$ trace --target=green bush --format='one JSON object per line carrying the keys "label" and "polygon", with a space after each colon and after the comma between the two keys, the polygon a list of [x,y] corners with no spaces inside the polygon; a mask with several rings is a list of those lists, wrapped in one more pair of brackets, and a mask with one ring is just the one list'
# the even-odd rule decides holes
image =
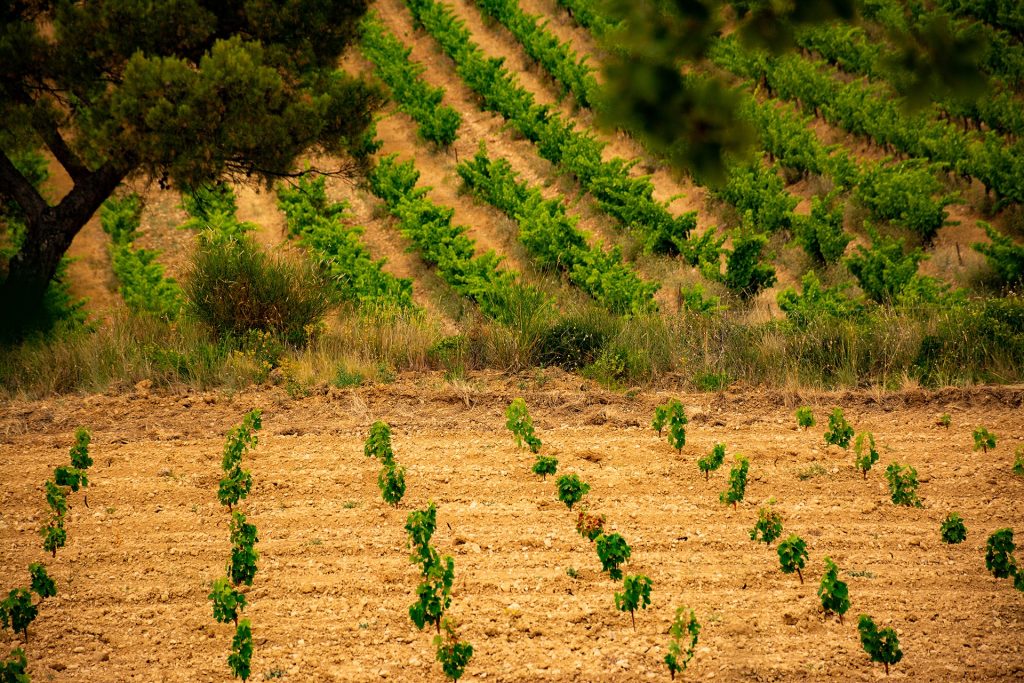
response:
{"label": "green bush", "polygon": [[971,247],[985,256],[989,265],[999,282],[1004,285],[1012,285],[1024,281],[1024,246],[1015,244],[1010,237],[1002,234],[986,222],[978,222],[990,239],[990,243],[975,243]]}
{"label": "green bush", "polygon": [[776,280],[775,268],[769,263],[762,262],[762,252],[768,241],[767,235],[743,229],[733,234],[733,248],[727,252],[725,272],[721,279],[728,288],[743,299],[750,299],[757,295],[761,290],[771,286]]}
{"label": "green bush", "polygon": [[850,606],[849,594],[847,584],[838,578],[839,569],[835,563],[827,556],[825,560],[826,570],[823,575],[817,592],[826,616],[832,613],[838,614],[841,624],[843,621],[843,616]]}
{"label": "green bush", "polygon": [[635,622],[635,610],[640,609],[646,609],[650,602],[650,594],[652,583],[649,577],[640,574],[625,576],[622,593],[614,592],[615,607],[620,611],[630,611],[631,619],[634,630],[636,629]]}
{"label": "green bush", "polygon": [[574,473],[573,474],[563,475],[558,478],[556,482],[556,486],[559,500],[567,505],[568,509],[571,511],[574,505],[583,499],[590,489],[590,485],[584,482]]}
{"label": "green bush", "polygon": [[885,475],[890,487],[891,499],[894,505],[914,507],[923,507],[916,491],[918,486],[917,470],[911,466],[902,466],[894,462],[887,467]]}
{"label": "green bush", "polygon": [[805,429],[815,426],[815,419],[812,410],[809,406],[802,406],[797,409],[795,414],[798,426]]}
{"label": "green bush", "polygon": [[252,240],[244,239],[202,244],[196,251],[184,284],[185,293],[190,308],[197,318],[214,330],[221,337],[239,337],[253,330],[269,333],[280,337],[290,344],[304,345],[318,327],[331,304],[329,287],[315,264],[270,255],[263,251]]}
{"label": "green bush", "polygon": [[874,463],[879,459],[879,455],[875,447],[875,441],[871,432],[861,431],[857,436],[854,442],[855,462],[857,469],[862,470],[864,480],[868,472]]}
{"label": "green bush", "polygon": [[996,448],[996,436],[990,432],[984,427],[979,427],[974,430],[972,434],[974,442],[974,451],[982,450],[985,454],[990,449]]}
{"label": "green bush", "polygon": [[810,217],[798,217],[794,227],[797,241],[811,259],[820,264],[829,265],[837,263],[843,255],[848,244],[852,240],[852,236],[843,230],[843,203],[836,202],[836,207],[830,207],[829,202],[819,197],[813,197]]}
{"label": "green bush", "polygon": [[618,580],[622,578],[621,565],[625,563],[631,555],[631,548],[622,536],[617,533],[606,534],[602,533],[595,540],[596,551],[601,562],[603,571],[607,571],[611,579]]}
{"label": "green bush", "polygon": [[854,429],[846,422],[843,412],[841,408],[835,408],[829,417],[828,428],[824,435],[824,439],[827,444],[836,445],[845,449],[849,448],[850,442],[854,434]]}
{"label": "green bush", "polygon": [[[687,666],[694,656],[701,626],[695,617],[695,613],[683,606],[677,608],[673,622],[669,630],[670,639],[667,653],[664,660],[669,670],[671,679],[674,680],[676,673],[686,670]],[[688,637],[688,643],[684,646],[684,636]]]}
{"label": "green bush", "polygon": [[947,515],[940,527],[940,534],[943,542],[949,544],[957,544],[966,540],[967,536],[967,531],[962,518],[958,513],[952,512]]}
{"label": "green bush", "polygon": [[863,647],[873,661],[884,663],[886,675],[888,675],[890,665],[898,663],[903,657],[895,630],[891,628],[887,628],[879,630],[870,616],[863,614],[859,616],[858,629]]}
{"label": "green bush", "polygon": [[786,288],[777,294],[777,303],[790,323],[800,328],[806,328],[809,323],[820,318],[838,318],[857,319],[863,312],[863,305],[859,302],[848,298],[839,287],[824,287],[812,269],[802,279],[802,290],[799,294],[792,288]]}
{"label": "green bush", "polygon": [[720,443],[716,443],[709,454],[697,460],[698,467],[705,475],[706,482],[709,478],[709,473],[718,469],[723,464],[726,450],[725,444]]}
{"label": "green bush", "polygon": [[768,545],[781,536],[783,528],[782,519],[781,515],[773,510],[769,507],[761,507],[759,511],[758,519],[750,533],[751,540],[763,542]]}
{"label": "green bush", "polygon": [[992,533],[988,539],[986,545],[985,565],[995,578],[1012,578],[1020,571],[1014,555],[1015,547],[1013,529],[1007,528],[1001,528]]}
{"label": "green bush", "polygon": [[788,538],[780,543],[777,549],[777,553],[779,557],[781,570],[785,573],[797,573],[801,583],[803,584],[802,571],[809,556],[806,547],[806,542],[794,534],[791,534]]}
{"label": "green bush", "polygon": [[902,241],[881,236],[876,230],[869,228],[868,232],[872,239],[872,244],[870,248],[858,245],[855,254],[846,259],[847,267],[857,280],[865,295],[875,302],[894,302],[917,275],[918,265],[925,257],[924,253],[918,248],[905,253]]}
{"label": "green bush", "polygon": [[747,458],[741,455],[734,456],[734,465],[730,471],[728,480],[729,488],[720,494],[720,501],[724,504],[732,504],[735,510],[738,503],[744,498],[748,472],[749,468],[749,462]]}

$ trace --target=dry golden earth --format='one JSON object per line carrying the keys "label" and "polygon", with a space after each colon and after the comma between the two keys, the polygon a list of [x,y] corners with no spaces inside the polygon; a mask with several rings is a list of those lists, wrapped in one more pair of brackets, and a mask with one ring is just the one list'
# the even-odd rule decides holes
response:
{"label": "dry golden earth", "polygon": [[[260,445],[245,458],[256,485],[244,508],[259,530],[259,571],[249,595],[255,645],[251,680],[307,681],[443,680],[427,633],[417,632],[407,615],[418,574],[408,561],[403,525],[408,511],[433,499],[439,507],[438,549],[455,557],[456,584],[451,612],[476,650],[464,681],[615,681],[668,680],[662,658],[675,606],[692,606],[703,626],[696,656],[684,678],[706,680],[871,680],[885,677],[861,649],[854,622],[861,612],[897,629],[905,656],[890,677],[917,681],[1020,680],[1024,675],[1024,596],[984,567],[984,541],[995,528],[1010,526],[1024,539],[1024,479],[1011,475],[1012,450],[1024,439],[1024,388],[1010,387],[924,392],[787,394],[748,389],[682,396],[691,419],[682,456],[648,428],[653,406],[672,396],[665,391],[609,392],[562,372],[515,377],[483,374],[452,384],[435,375],[405,375],[392,385],[326,390],[296,401],[276,386],[239,393],[156,394],[142,387],[120,393],[4,403],[0,417],[0,589],[28,584],[27,564],[43,560],[58,581],[59,596],[43,603],[26,648],[34,681],[225,681],[232,629],[213,620],[207,593],[228,557],[228,513],[216,501],[223,434],[254,406],[265,411]],[[637,615],[635,632],[612,602],[618,585],[603,575],[593,546],[574,531],[574,515],[556,500],[553,482],[530,474],[530,453],[516,449],[504,425],[504,408],[518,394],[526,398],[547,452],[591,484],[590,502],[633,547],[626,573],[644,572],[653,579],[652,606]],[[78,425],[93,431],[88,507],[73,493],[67,546],[52,560],[42,550],[37,531],[44,519],[43,481],[63,462]],[[775,551],[748,539],[759,506],[774,496],[787,531],[803,536],[811,553],[804,583],[780,572]],[[407,468],[408,493],[397,511],[383,504],[376,486],[377,466],[361,452],[366,429],[377,418],[392,423],[397,461]],[[842,406],[854,427],[874,431],[883,457],[865,480],[852,467],[852,454],[823,444],[821,423],[833,406]],[[844,624],[824,617],[815,592],[826,555],[836,560],[850,589],[852,607]],[[923,509],[892,506],[881,471],[893,460],[918,468]],[[718,502],[734,452],[751,458],[747,497],[735,511]],[[948,547],[939,542],[939,522],[952,509],[962,513],[970,533],[966,543]],[[727,464],[706,482],[694,462],[720,440],[728,445]],[[1000,437],[995,452],[972,454],[971,429],[983,423]],[[797,431],[792,410],[805,401],[814,407],[820,426]],[[7,629],[0,634],[2,652],[24,644]],[[943,411],[953,416],[948,431],[934,423]]]}

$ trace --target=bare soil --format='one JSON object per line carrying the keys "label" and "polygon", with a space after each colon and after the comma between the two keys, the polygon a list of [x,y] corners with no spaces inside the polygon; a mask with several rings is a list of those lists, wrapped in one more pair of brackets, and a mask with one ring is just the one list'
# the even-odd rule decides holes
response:
{"label": "bare soil", "polygon": [[[259,571],[248,593],[255,643],[252,680],[318,681],[443,680],[427,633],[418,633],[407,616],[418,574],[408,560],[403,524],[409,511],[433,500],[440,506],[435,546],[455,557],[456,583],[451,611],[476,650],[464,681],[667,681],[663,663],[668,627],[677,604],[692,607],[704,628],[687,680],[882,680],[882,666],[870,663],[857,638],[856,615],[864,612],[897,629],[905,656],[889,676],[896,681],[1019,680],[1024,676],[1024,595],[986,572],[984,539],[1004,525],[1024,534],[1024,480],[1010,474],[1013,450],[1024,440],[1024,387],[937,391],[796,394],[746,390],[682,396],[691,420],[681,456],[648,427],[653,407],[673,395],[662,391],[610,393],[574,376],[549,370],[516,377],[482,374],[451,384],[432,374],[402,376],[395,384],[328,391],[294,401],[279,387],[237,393],[152,394],[143,385],[127,393],[6,402],[0,413],[0,589],[27,584],[29,562],[44,561],[58,582],[59,596],[44,602],[26,645],[33,681],[226,681],[232,628],[214,622],[206,593],[229,557],[228,513],[216,500],[224,432],[255,406],[265,410],[260,445],[244,459],[256,482],[244,509],[259,530]],[[556,500],[554,482],[530,474],[531,454],[517,449],[504,426],[504,408],[517,394],[526,397],[547,453],[558,456],[560,472],[577,472],[592,486],[588,504],[633,546],[626,572],[653,578],[652,605],[636,615],[636,631],[612,601],[619,584],[602,574],[593,546],[574,532],[575,516]],[[62,463],[79,424],[94,431],[88,504],[72,493],[67,545],[53,560],[42,551],[38,531],[45,518],[43,482]],[[874,431],[882,458],[865,480],[853,469],[851,453],[823,445],[823,426],[796,430],[792,410],[806,402],[822,423],[833,406],[842,406],[854,427]],[[803,536],[811,553],[804,584],[779,570],[776,552],[748,539],[759,506],[771,497],[784,518],[785,532]],[[376,487],[377,464],[363,457],[366,429],[377,418],[391,422],[397,460],[407,468],[408,491],[398,510],[384,505]],[[815,593],[827,555],[838,562],[853,605],[844,623],[824,616]],[[892,506],[882,472],[892,460],[918,468],[923,509]],[[746,499],[734,510],[718,502],[734,452],[752,460]],[[939,541],[939,523],[950,510],[963,514],[969,533],[966,543],[947,547]],[[717,442],[728,444],[727,464],[706,482],[694,463]],[[971,430],[982,423],[999,435],[998,448],[987,454],[971,453]],[[25,644],[7,630],[0,632],[0,653]],[[934,424],[942,411],[953,415],[948,431]]]}

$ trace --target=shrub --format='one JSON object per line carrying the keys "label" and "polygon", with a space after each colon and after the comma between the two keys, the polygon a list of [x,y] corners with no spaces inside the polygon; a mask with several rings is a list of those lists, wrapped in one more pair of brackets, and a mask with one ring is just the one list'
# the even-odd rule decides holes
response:
{"label": "shrub", "polygon": [[11,651],[9,660],[4,661],[0,661],[0,680],[4,683],[29,683],[30,679],[27,673],[27,659],[24,652],[21,648],[16,648]]}
{"label": "shrub", "polygon": [[558,499],[566,505],[570,511],[574,505],[580,501],[588,493],[590,489],[589,485],[584,482],[574,473],[559,477],[556,482]]}
{"label": "shrub", "polygon": [[242,469],[241,464],[244,453],[258,444],[258,438],[255,432],[262,428],[261,411],[254,410],[244,416],[242,424],[228,432],[222,459],[222,469],[225,474],[218,486],[218,500],[232,510],[234,505],[247,496],[252,486],[251,472]]}
{"label": "shrub", "polygon": [[911,466],[902,466],[894,462],[887,467],[885,475],[890,487],[891,499],[894,505],[898,505],[914,507],[922,507],[922,504],[916,492],[918,485],[917,471]]}
{"label": "shrub", "polygon": [[743,299],[750,299],[757,295],[761,290],[771,286],[777,280],[773,265],[761,261],[762,251],[768,240],[768,235],[742,230],[733,234],[733,248],[727,252],[725,273],[721,280],[729,289]]}
{"label": "shrub", "polygon": [[849,448],[850,442],[854,434],[854,430],[846,421],[843,412],[841,408],[835,408],[829,417],[828,428],[824,435],[826,444],[833,444],[845,449]]}
{"label": "shrub", "polygon": [[853,236],[843,231],[843,214],[841,202],[835,202],[836,207],[830,207],[829,198],[813,197],[810,216],[796,221],[794,227],[796,241],[810,258],[821,264],[833,264],[838,262]]}
{"label": "shrub", "polygon": [[550,456],[537,455],[531,471],[546,480],[546,476],[556,474],[558,462],[557,458]]}
{"label": "shrub", "polygon": [[669,424],[668,443],[680,453],[686,441],[686,436],[685,425],[688,421],[683,405],[677,401],[672,403],[669,409]]}
{"label": "shrub", "polygon": [[392,448],[390,425],[382,421],[376,421],[371,427],[364,445],[364,453],[366,457],[375,457],[385,465],[394,461],[394,456]]}
{"label": "shrub", "polygon": [[429,566],[434,560],[434,554],[430,547],[430,541],[436,528],[436,505],[431,501],[426,509],[410,511],[405,525],[405,529],[409,537],[409,546],[412,551],[410,562],[422,564],[424,576]]}
{"label": "shrub", "polygon": [[966,540],[967,536],[967,531],[962,518],[957,512],[951,512],[945,518],[940,527],[940,534],[943,542],[949,544],[957,544]]}
{"label": "shrub", "polygon": [[577,518],[576,528],[579,534],[593,543],[603,532],[606,519],[604,515],[593,515],[584,507],[579,512]]}
{"label": "shrub", "polygon": [[949,413],[943,413],[938,419],[937,423],[942,426],[948,430],[951,424],[951,417]]}
{"label": "shrub", "polygon": [[215,580],[212,584],[212,589],[208,597],[212,602],[214,620],[222,623],[232,622],[237,626],[240,611],[248,605],[244,594],[231,585],[227,577],[222,577]]}
{"label": "shrub", "polygon": [[245,682],[251,674],[251,658],[253,651],[253,643],[250,623],[248,619],[242,619],[237,625],[235,635],[232,642],[232,651],[228,658],[228,664],[232,671],[233,676],[240,678]]}
{"label": "shrub", "polygon": [[750,536],[751,540],[764,542],[767,546],[781,536],[783,528],[781,515],[776,512],[769,507],[763,507],[759,509],[759,518],[750,532]]}
{"label": "shrub", "polygon": [[741,455],[736,455],[734,461],[734,465],[730,472],[728,481],[729,487],[726,491],[720,494],[720,501],[724,504],[732,504],[735,510],[738,503],[743,500],[745,493],[745,489],[749,467],[749,462],[747,458]]}
{"label": "shrub", "polygon": [[7,597],[0,601],[0,622],[5,628],[9,627],[16,632],[22,632],[24,639],[28,639],[27,631],[28,627],[36,617],[38,613],[38,606],[33,604],[30,591],[21,587],[10,591]]}
{"label": "shrub", "polygon": [[808,406],[802,406],[797,409],[795,414],[798,426],[805,429],[814,426],[816,422],[811,408]]}
{"label": "shrub", "polygon": [[725,445],[721,443],[716,443],[709,454],[697,460],[698,468],[705,474],[706,482],[709,478],[709,473],[718,469],[723,464],[725,455]]}
{"label": "shrub", "polygon": [[802,279],[802,290],[799,294],[792,288],[787,288],[777,294],[777,302],[780,308],[786,315],[787,321],[798,328],[805,329],[813,322],[820,319],[835,318],[857,319],[863,313],[863,306],[859,301],[853,300],[843,293],[841,287],[823,287],[814,271],[810,271]]}
{"label": "shrub", "polygon": [[1004,285],[1011,285],[1024,280],[1024,246],[1015,244],[1010,237],[1002,234],[993,227],[987,223],[979,221],[979,225],[983,227],[991,243],[975,243],[971,247],[985,256],[989,265],[999,282]]}
{"label": "shrub", "polygon": [[706,294],[703,285],[696,283],[689,287],[680,287],[679,294],[682,308],[691,313],[702,316],[709,316],[722,310],[723,308],[720,302],[720,297]]}
{"label": "shrub", "polygon": [[440,633],[442,616],[451,604],[451,590],[454,579],[454,560],[449,556],[437,559],[428,566],[423,576],[424,580],[417,588],[417,601],[410,606],[409,611],[410,618],[420,631],[428,624],[434,624],[439,635]]}
{"label": "shrub", "polygon": [[664,428],[668,421],[668,404],[655,407],[654,417],[652,421],[652,428],[657,430],[659,438],[661,436]]}
{"label": "shrub", "polygon": [[886,675],[888,675],[890,665],[901,661],[903,654],[899,647],[898,637],[894,629],[890,628],[879,630],[870,616],[863,614],[859,616],[858,629],[863,648],[869,654],[871,661],[884,663]]}
{"label": "shrub", "polygon": [[855,460],[855,466],[862,471],[864,479],[874,463],[878,461],[879,455],[875,447],[875,441],[871,432],[861,431],[857,436],[854,442]]}
{"label": "shrub", "polygon": [[974,451],[982,450],[985,454],[990,449],[996,448],[996,436],[988,431],[986,427],[978,427],[973,431],[974,447]]}
{"label": "shrub", "polygon": [[388,504],[397,508],[406,490],[405,475],[405,468],[398,466],[393,461],[384,465],[381,469],[378,475],[378,488],[380,489],[383,500]]}
{"label": "shrub", "polygon": [[1018,569],[1014,555],[1015,547],[1013,539],[1013,531],[1009,528],[1002,528],[993,532],[987,541],[986,547],[985,564],[987,569],[997,578],[1009,578],[1017,574]]}
{"label": "shrub", "polygon": [[291,344],[304,345],[318,327],[331,304],[329,285],[316,266],[308,261],[268,255],[251,239],[244,239],[202,243],[194,255],[183,286],[189,306],[195,316],[222,338],[239,338],[254,329],[277,336]]}
{"label": "shrub", "polygon": [[646,609],[650,602],[650,594],[652,583],[649,577],[642,575],[632,575],[624,577],[623,592],[614,594],[615,607],[620,611],[630,611],[632,624],[635,631],[635,609]]}
{"label": "shrub", "polygon": [[244,514],[234,511],[230,527],[230,539],[232,547],[228,570],[228,574],[235,586],[243,584],[251,587],[257,568],[258,551],[254,548],[258,540],[256,526],[248,523]]}
{"label": "shrub", "polygon": [[538,341],[541,366],[551,365],[560,367],[567,371],[574,372],[593,363],[614,331],[605,318],[580,315],[569,315],[550,327],[543,333]]}
{"label": "shrub", "polygon": [[780,561],[781,570],[785,573],[797,573],[801,583],[803,584],[802,571],[809,556],[807,551],[805,542],[795,534],[791,534],[788,538],[780,543],[777,550]]}
{"label": "shrub", "polygon": [[1024,476],[1024,446],[1018,446],[1015,452],[1015,458],[1012,470],[1015,475]]}
{"label": "shrub", "polygon": [[902,241],[880,236],[874,229],[868,229],[873,242],[869,249],[859,245],[855,254],[846,259],[847,267],[857,280],[865,294],[872,300],[879,303],[894,302],[917,275],[918,264],[926,257],[919,248],[904,254],[904,246]]}
{"label": "shrub", "polygon": [[[664,659],[673,681],[677,672],[685,671],[695,652],[701,626],[696,619],[695,613],[684,606],[679,606],[676,611],[674,619],[669,631],[670,638],[667,653]],[[688,635],[689,641],[684,647],[684,639]]]}
{"label": "shrub", "polygon": [[514,435],[517,447],[522,447],[524,441],[533,453],[538,453],[542,445],[541,441],[534,433],[533,423],[524,400],[520,398],[515,398],[506,410],[506,426]]}
{"label": "shrub", "polygon": [[666,425],[669,429],[668,438],[669,444],[679,452],[685,444],[686,435],[684,426],[689,422],[683,405],[678,399],[673,399],[664,405],[656,407],[652,427],[658,430],[659,437]]}
{"label": "shrub", "polygon": [[838,566],[827,556],[825,560],[826,570],[821,580],[817,593],[820,599],[826,616],[831,613],[836,613],[843,624],[843,616],[850,606],[848,588],[847,584],[838,578]]}
{"label": "shrub", "polygon": [[474,650],[471,644],[460,641],[454,621],[448,618],[444,618],[441,625],[442,633],[435,636],[433,642],[436,649],[436,656],[446,677],[454,681],[460,680],[473,654]]}
{"label": "shrub", "polygon": [[622,578],[622,573],[620,566],[628,560],[631,554],[631,549],[623,537],[617,533],[607,534],[603,533],[596,538],[596,551],[601,562],[603,571],[607,571],[611,579],[618,580]]}
{"label": "shrub", "polygon": [[57,595],[56,583],[48,574],[44,565],[40,563],[32,563],[28,566],[31,579],[30,586],[32,592],[36,593],[40,600]]}

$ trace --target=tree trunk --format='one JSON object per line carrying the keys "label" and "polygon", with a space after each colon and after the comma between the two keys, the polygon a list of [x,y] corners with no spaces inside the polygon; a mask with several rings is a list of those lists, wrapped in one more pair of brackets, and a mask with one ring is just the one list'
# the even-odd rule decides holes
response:
{"label": "tree trunk", "polygon": [[79,175],[72,190],[55,206],[49,206],[15,168],[5,155],[0,154],[0,194],[13,200],[21,209],[26,225],[25,237],[20,252],[10,259],[6,276],[0,284],[0,315],[8,329],[17,330],[20,323],[39,315],[43,297],[74,237],[116,188],[128,172],[125,168],[108,164],[95,171],[87,171]]}

